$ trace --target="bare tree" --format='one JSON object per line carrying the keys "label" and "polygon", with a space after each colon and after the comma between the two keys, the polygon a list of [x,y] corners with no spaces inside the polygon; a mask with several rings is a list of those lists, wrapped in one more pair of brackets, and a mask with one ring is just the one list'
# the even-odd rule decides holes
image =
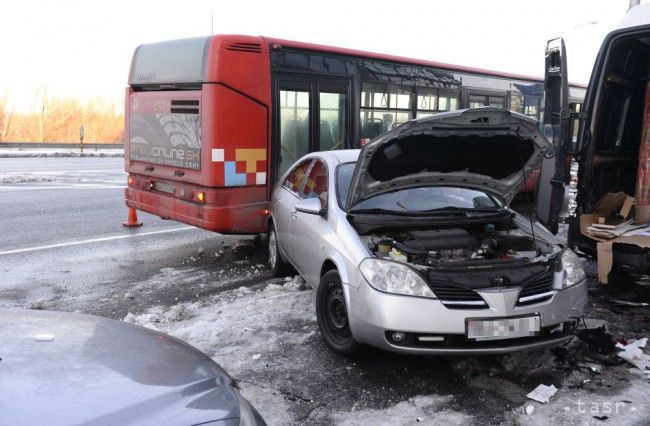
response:
{"label": "bare tree", "polygon": [[11,128],[12,121],[13,115],[13,106],[9,106],[8,101],[7,93],[6,92],[0,96],[0,142],[7,142],[7,136]]}

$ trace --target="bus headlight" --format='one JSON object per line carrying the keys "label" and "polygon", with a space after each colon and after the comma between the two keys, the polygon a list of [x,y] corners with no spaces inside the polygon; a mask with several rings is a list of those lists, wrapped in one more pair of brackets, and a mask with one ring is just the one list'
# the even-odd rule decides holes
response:
{"label": "bus headlight", "polygon": [[375,258],[366,258],[360,263],[359,268],[361,273],[371,287],[384,292],[404,295],[435,298],[435,295],[421,277],[410,267],[401,263],[388,260],[384,260]]}

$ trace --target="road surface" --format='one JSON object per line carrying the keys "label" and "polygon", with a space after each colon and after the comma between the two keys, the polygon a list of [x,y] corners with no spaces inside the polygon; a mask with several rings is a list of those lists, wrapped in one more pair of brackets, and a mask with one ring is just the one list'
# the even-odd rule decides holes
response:
{"label": "road surface", "polygon": [[[0,210],[3,218],[0,227],[0,305],[27,306],[44,301],[49,308],[97,313],[120,319],[130,310],[149,302],[138,298],[123,297],[137,286],[152,280],[169,280],[160,274],[176,274],[176,286],[162,286],[151,296],[155,301],[170,303],[216,290],[213,275],[224,277],[233,272],[229,266],[231,260],[261,263],[259,250],[253,251],[245,238],[226,237],[140,212],[144,226],[137,228],[122,227],[127,211],[123,200],[125,176],[122,158],[23,158],[18,159],[0,159],[0,180],[11,183],[0,183]],[[246,283],[246,274],[238,280]],[[217,287],[228,286],[223,281]],[[220,251],[225,253],[217,258]]]}
{"label": "road surface", "polygon": [[[556,357],[548,350],[497,357],[418,357],[400,356],[368,348],[360,358],[349,360],[333,354],[321,341],[314,315],[313,290],[295,287],[296,277],[290,282],[272,277],[264,264],[264,251],[249,237],[227,237],[140,213],[143,227],[130,229],[121,226],[127,214],[122,195],[125,177],[122,158],[21,158],[0,160],[0,305],[91,313],[154,327],[187,341],[218,361],[241,383],[244,395],[254,403],[271,424],[328,424],[346,422],[353,424],[407,424],[567,423],[593,423],[592,413],[580,413],[575,400],[588,404],[628,401],[621,412],[607,414],[615,424],[642,423],[650,417],[648,384],[626,366],[602,367],[602,375]],[[590,315],[614,328],[619,336],[642,336],[648,334],[648,321],[633,320],[625,313],[614,315],[597,299],[588,305]],[[531,418],[522,409],[532,403],[525,396],[540,383],[556,385],[560,389],[552,404],[536,404]]]}

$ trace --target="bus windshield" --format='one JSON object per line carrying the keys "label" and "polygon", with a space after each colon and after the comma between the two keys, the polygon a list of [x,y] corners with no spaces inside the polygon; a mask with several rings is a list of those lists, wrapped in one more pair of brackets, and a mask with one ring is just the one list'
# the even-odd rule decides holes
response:
{"label": "bus windshield", "polygon": [[138,48],[134,55],[130,80],[131,85],[146,84],[177,83],[201,83],[204,78],[204,71],[205,53],[210,37],[199,37],[142,45]]}

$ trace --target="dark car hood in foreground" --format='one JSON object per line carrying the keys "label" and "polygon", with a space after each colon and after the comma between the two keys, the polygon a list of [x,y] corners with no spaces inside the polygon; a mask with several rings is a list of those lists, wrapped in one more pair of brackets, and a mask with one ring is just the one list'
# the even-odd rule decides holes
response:
{"label": "dark car hood in foreground", "polygon": [[487,107],[447,112],[408,122],[374,140],[362,148],[352,179],[347,204],[349,209],[359,202],[377,195],[401,189],[426,186],[456,186],[478,189],[496,196],[508,204],[520,190],[526,178],[541,161],[544,153],[552,147],[538,129],[538,122],[524,115],[496,108]]}
{"label": "dark car hood in foreground", "polygon": [[0,423],[5,424],[145,424],[192,424],[223,419],[234,419],[224,424],[239,424],[238,393],[232,386],[232,379],[215,363],[202,353],[181,341],[157,332],[122,322],[86,315],[46,311],[30,311],[19,309],[0,309]]}

